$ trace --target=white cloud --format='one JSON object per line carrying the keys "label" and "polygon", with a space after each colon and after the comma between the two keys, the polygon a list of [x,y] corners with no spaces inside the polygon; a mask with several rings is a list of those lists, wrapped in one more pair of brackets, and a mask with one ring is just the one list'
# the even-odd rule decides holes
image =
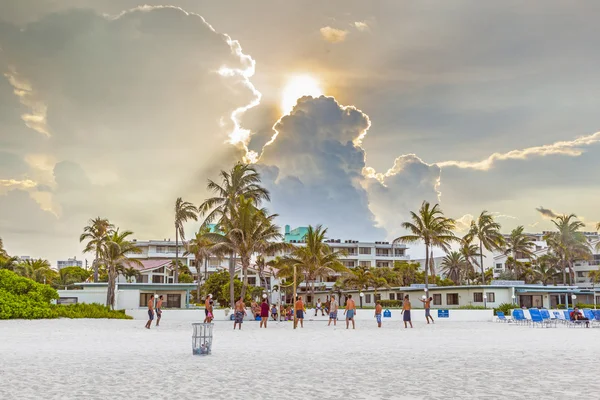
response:
{"label": "white cloud", "polygon": [[354,23],[354,27],[358,30],[362,32],[366,32],[370,31],[370,28],[366,21],[357,21],[355,22]]}
{"label": "white cloud", "polygon": [[320,32],[323,39],[331,43],[339,43],[344,41],[349,32],[345,30],[338,29],[330,27],[331,26],[327,26],[320,29]]}
{"label": "white cloud", "polygon": [[[3,73],[14,89],[14,94],[19,98],[21,103],[29,109],[29,112],[21,115],[22,119],[28,127],[46,136],[51,136],[47,122],[47,106],[37,98],[36,94],[30,82],[20,76],[14,66],[8,66],[8,72]],[[0,53],[2,50],[0,46]]]}

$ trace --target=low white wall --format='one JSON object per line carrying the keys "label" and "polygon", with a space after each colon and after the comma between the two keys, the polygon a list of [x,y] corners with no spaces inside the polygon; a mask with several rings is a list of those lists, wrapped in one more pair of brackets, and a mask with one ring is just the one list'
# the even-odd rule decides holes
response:
{"label": "low white wall", "polygon": [[[483,322],[493,321],[493,309],[486,310],[449,310],[448,318],[438,318],[438,314],[437,310],[431,310],[431,314],[436,321],[469,322],[474,322],[478,321]],[[202,322],[205,317],[204,309],[176,310],[167,309],[163,311],[163,318],[172,320],[196,322]],[[374,320],[374,309],[358,309],[354,320],[361,321],[369,321]],[[126,314],[137,320],[147,320],[147,309],[142,308],[140,309],[130,309],[126,310]],[[424,309],[416,309],[411,311],[411,320],[417,322],[426,322]],[[324,321],[328,321],[328,316],[322,316],[320,312],[316,318],[314,315],[314,310],[310,309],[305,313],[305,320]],[[214,313],[215,315],[215,320],[220,321],[230,320],[230,313],[223,309],[216,309]],[[402,321],[403,316],[400,314],[401,310],[395,309],[391,311],[391,318],[383,318],[383,321]],[[338,320],[344,320],[343,309],[338,312]],[[248,314],[244,321],[253,320]]]}
{"label": "low white wall", "polygon": [[100,289],[98,290],[58,290],[59,297],[75,297],[78,299],[77,303],[93,303],[106,304],[107,296],[107,289]]}

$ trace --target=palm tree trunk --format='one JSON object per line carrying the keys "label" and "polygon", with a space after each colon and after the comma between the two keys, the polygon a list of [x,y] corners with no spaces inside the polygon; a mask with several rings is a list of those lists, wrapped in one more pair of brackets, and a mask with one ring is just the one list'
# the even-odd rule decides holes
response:
{"label": "palm tree trunk", "polygon": [[484,271],[483,260],[482,242],[480,238],[480,263],[482,276],[481,277],[482,281],[482,285],[484,285],[486,284]]}
{"label": "palm tree trunk", "polygon": [[108,267],[108,278],[107,297],[107,301],[106,305],[110,307],[112,309],[114,309],[115,291],[115,267],[109,264]]}
{"label": "palm tree trunk", "polygon": [[243,279],[242,284],[241,297],[244,298],[247,290],[248,284],[248,274],[249,260],[244,260],[246,259],[242,258],[242,267]]}
{"label": "palm tree trunk", "polygon": [[200,267],[200,263],[198,259],[197,258],[196,265],[197,273],[198,277],[197,284],[197,290],[196,299],[198,303],[200,303],[201,297],[201,282],[200,275],[201,277]]}
{"label": "palm tree trunk", "polygon": [[174,283],[178,283],[179,274],[178,269],[178,230],[176,226],[176,251],[175,268]]}
{"label": "palm tree trunk", "polygon": [[96,246],[96,255],[94,263],[94,283],[97,283],[99,278],[98,257],[99,259],[99,250]]}
{"label": "palm tree trunk", "polygon": [[205,281],[208,280],[208,258],[209,257],[205,258],[204,262],[205,268]]}
{"label": "palm tree trunk", "polygon": [[[429,244],[426,243],[426,250],[425,269],[425,291],[427,294],[428,296],[428,282],[429,284],[428,278],[429,270],[428,272],[429,264]],[[362,298],[361,301],[362,303]]]}
{"label": "palm tree trunk", "polygon": [[561,260],[562,273],[563,277],[563,285],[566,285],[567,282],[566,277],[566,270],[565,261],[563,260]]}
{"label": "palm tree trunk", "polygon": [[234,286],[235,263],[235,253],[231,251],[230,256],[229,262],[230,284],[230,305],[233,310],[235,303],[234,295],[235,297]]}

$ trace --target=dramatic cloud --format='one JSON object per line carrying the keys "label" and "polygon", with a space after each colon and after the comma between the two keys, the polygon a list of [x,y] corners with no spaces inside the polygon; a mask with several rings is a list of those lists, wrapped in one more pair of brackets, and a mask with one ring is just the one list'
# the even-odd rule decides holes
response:
{"label": "dramatic cloud", "polygon": [[454,166],[460,168],[468,168],[482,170],[487,170],[494,166],[495,162],[516,159],[525,159],[533,157],[541,157],[551,155],[580,156],[583,152],[582,147],[588,146],[600,142],[600,131],[590,135],[582,136],[570,141],[561,141],[546,145],[527,148],[519,150],[513,150],[506,153],[495,153],[484,160],[476,162],[458,161],[447,161],[436,163],[441,167]]}
{"label": "dramatic cloud", "polygon": [[344,41],[349,32],[345,30],[338,29],[330,27],[331,26],[327,26],[320,29],[320,32],[323,39],[331,43],[339,43]]}
{"label": "dramatic cloud", "polygon": [[560,215],[556,213],[553,210],[545,208],[541,206],[535,209],[543,216],[543,217],[552,219],[557,217]]}

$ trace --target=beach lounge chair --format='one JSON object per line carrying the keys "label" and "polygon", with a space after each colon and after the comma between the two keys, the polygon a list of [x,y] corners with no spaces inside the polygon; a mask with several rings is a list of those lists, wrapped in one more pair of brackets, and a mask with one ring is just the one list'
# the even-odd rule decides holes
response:
{"label": "beach lounge chair", "polygon": [[535,308],[530,308],[529,311],[531,318],[531,322],[530,326],[533,327],[547,327],[549,326],[544,319],[539,309]]}
{"label": "beach lounge chair", "polygon": [[558,311],[553,311],[553,312],[555,319],[563,324],[567,324],[567,319],[566,321],[565,316],[562,312]]}
{"label": "beach lounge chair", "polygon": [[567,324],[568,327],[583,327],[587,324],[584,323],[587,321],[579,321],[571,320],[570,313],[574,310],[572,309],[568,310],[563,311]]}
{"label": "beach lounge chair", "polygon": [[547,309],[541,309],[539,310],[540,312],[542,317],[547,325],[549,325],[553,324],[555,328],[557,324],[557,322],[556,318],[552,315],[550,313]]}
{"label": "beach lounge chair", "polygon": [[499,311],[497,311],[496,315],[497,317],[496,322],[500,322],[509,323],[514,322],[510,319],[506,318],[505,314],[503,312]]}
{"label": "beach lounge chair", "polygon": [[530,322],[525,318],[524,311],[521,309],[513,309],[512,312],[512,317],[515,322],[519,324],[527,324]]}
{"label": "beach lounge chair", "polygon": [[594,312],[590,309],[582,309],[584,317],[588,318],[591,327],[599,326],[600,322],[600,321],[596,320]]}

